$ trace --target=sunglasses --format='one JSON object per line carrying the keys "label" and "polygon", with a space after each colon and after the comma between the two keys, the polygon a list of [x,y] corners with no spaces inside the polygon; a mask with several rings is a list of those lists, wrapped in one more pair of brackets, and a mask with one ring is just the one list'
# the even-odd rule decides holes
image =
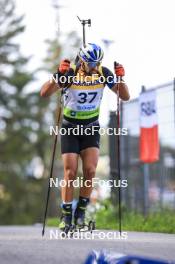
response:
{"label": "sunglasses", "polygon": [[90,62],[85,64],[90,68],[94,68],[99,65],[99,62]]}

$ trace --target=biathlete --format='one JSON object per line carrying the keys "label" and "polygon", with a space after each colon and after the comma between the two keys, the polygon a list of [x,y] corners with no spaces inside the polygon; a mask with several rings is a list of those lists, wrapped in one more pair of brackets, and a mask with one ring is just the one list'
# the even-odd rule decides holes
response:
{"label": "biathlete", "polygon": [[[61,135],[61,150],[64,169],[64,180],[67,184],[61,189],[62,203],[62,214],[59,228],[64,231],[69,229],[74,224],[80,227],[84,225],[85,221],[85,213],[90,197],[92,190],[92,181],[95,175],[97,165],[99,156],[99,148],[100,136],[98,129],[100,128],[98,119],[99,117],[100,106],[105,85],[115,93],[117,94],[117,90],[119,89],[119,97],[125,101],[129,100],[130,95],[126,84],[121,78],[121,82],[117,84],[113,73],[108,68],[101,66],[101,64],[103,57],[103,51],[99,45],[88,43],[86,46],[81,48],[78,55],[79,59],[77,65],[71,65],[69,60],[64,60],[60,62],[57,73],[53,76],[58,77],[58,83],[53,80],[46,82],[42,87],[40,94],[44,97],[48,97],[57,91],[57,90],[62,88],[63,92],[63,111],[62,128],[69,133],[65,133]],[[74,215],[72,213],[72,205],[74,188],[73,183],[77,176],[78,162],[79,157],[81,158],[84,181],[89,182],[80,187],[79,200]],[[94,133],[83,133],[79,135],[75,134],[70,128],[74,128],[78,126],[83,127],[83,132],[87,128],[93,129],[91,128],[96,125],[96,129]],[[124,77],[125,73],[124,67],[120,64],[118,64],[115,69],[116,76]]]}

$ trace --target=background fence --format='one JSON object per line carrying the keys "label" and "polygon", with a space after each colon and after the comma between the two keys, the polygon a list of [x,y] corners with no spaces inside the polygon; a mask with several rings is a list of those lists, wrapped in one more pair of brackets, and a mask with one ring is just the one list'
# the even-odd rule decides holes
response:
{"label": "background fence", "polygon": [[[159,131],[160,153],[160,158],[158,162],[147,164],[141,163],[139,159],[139,109],[138,98],[121,104],[121,126],[128,129],[128,136],[121,136],[121,178],[128,180],[128,188],[122,188],[122,202],[129,211],[141,212],[145,214],[152,211],[162,210],[165,208],[175,209],[175,81],[163,85],[159,86],[150,89],[156,89],[157,95],[157,106]],[[117,175],[118,175],[116,158],[117,140],[116,136],[109,136],[109,143],[110,167],[110,175],[111,179],[116,179]],[[112,112],[111,111],[109,127],[116,127],[116,113]],[[112,199],[116,204],[117,191],[115,187],[112,191]]]}

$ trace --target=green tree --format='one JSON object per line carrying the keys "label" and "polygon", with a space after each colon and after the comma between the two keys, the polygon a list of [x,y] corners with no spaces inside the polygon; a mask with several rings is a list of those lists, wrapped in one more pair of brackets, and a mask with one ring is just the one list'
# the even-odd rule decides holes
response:
{"label": "green tree", "polygon": [[48,102],[40,98],[39,94],[35,92],[26,94],[25,89],[26,85],[31,84],[34,79],[34,74],[26,71],[26,66],[29,59],[21,55],[20,50],[20,46],[16,43],[18,35],[26,29],[22,24],[23,16],[17,17],[15,13],[15,3],[11,0],[2,0],[0,3],[0,53],[1,64],[0,71],[0,112],[1,118],[0,127],[1,131],[0,136],[0,154],[1,158],[0,163],[0,224],[23,223],[30,223],[36,221],[40,221],[43,211],[43,189],[42,180],[35,180],[34,170],[28,170],[33,159],[39,157],[42,161],[46,160],[48,146],[50,142],[48,136],[48,128],[46,128],[46,116],[45,112],[48,104]]}

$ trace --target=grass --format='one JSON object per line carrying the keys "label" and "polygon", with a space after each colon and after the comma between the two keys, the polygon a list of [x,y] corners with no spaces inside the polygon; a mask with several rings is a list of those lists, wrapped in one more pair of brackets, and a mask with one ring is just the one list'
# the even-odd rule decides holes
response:
{"label": "grass", "polygon": [[[149,214],[145,219],[143,215],[134,213],[132,212],[128,213],[124,212],[122,216],[122,230],[129,231],[152,232],[164,233],[168,233],[175,234],[175,212],[174,212],[167,209],[162,212],[158,212]],[[110,204],[103,206],[97,211],[96,216],[96,225],[97,229],[107,229],[114,230],[118,229],[118,216],[115,210]],[[49,218],[47,222],[48,227],[49,226],[58,226],[59,220],[58,218]]]}
{"label": "grass", "polygon": [[[130,213],[124,214],[122,218],[122,229],[128,231],[152,232],[167,233],[171,233],[175,234],[175,214],[173,213],[168,212],[164,213],[156,213],[148,215],[145,219],[141,214]],[[99,229],[117,229],[118,227],[117,215],[112,214],[108,213],[104,214],[102,212],[98,212],[96,220],[96,224]],[[105,219],[101,218],[103,217],[107,217]]]}

